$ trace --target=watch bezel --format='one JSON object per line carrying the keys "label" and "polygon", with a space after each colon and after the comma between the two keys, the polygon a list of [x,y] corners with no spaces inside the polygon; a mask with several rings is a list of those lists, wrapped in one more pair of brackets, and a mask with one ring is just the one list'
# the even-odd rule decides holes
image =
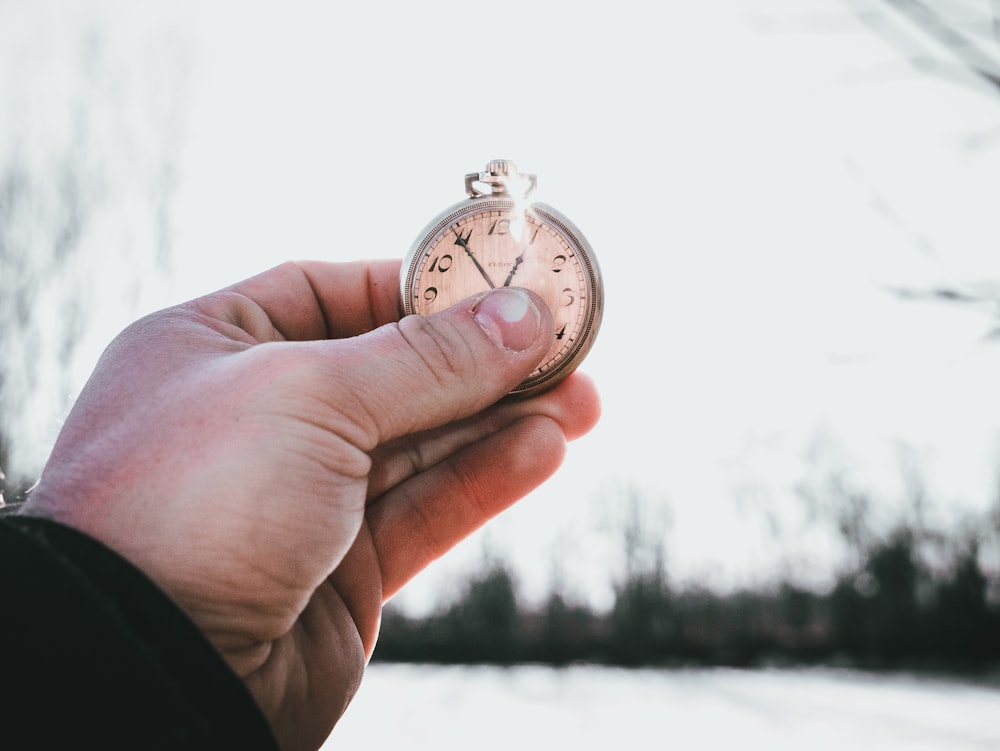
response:
{"label": "watch bezel", "polygon": [[[543,202],[532,202],[526,207],[560,232],[571,245],[584,270],[589,288],[589,302],[583,324],[573,346],[556,366],[527,379],[512,390],[508,396],[513,397],[532,395],[553,387],[575,370],[590,351],[596,339],[603,317],[604,300],[602,275],[591,245],[577,226],[557,209]],[[400,280],[400,311],[402,316],[420,314],[414,309],[412,287],[415,275],[425,251],[435,238],[451,225],[470,215],[496,209],[512,211],[525,203],[506,197],[478,196],[463,200],[444,210],[428,223],[412,245],[401,267]]]}

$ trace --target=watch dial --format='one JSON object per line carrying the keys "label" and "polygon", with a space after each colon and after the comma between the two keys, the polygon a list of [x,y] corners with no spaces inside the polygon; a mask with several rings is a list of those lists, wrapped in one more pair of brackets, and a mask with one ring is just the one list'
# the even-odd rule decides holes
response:
{"label": "watch dial", "polygon": [[548,208],[535,207],[518,211],[510,202],[492,201],[490,206],[454,213],[427,239],[423,250],[411,263],[406,312],[430,314],[447,308],[472,295],[505,286],[528,288],[537,293],[548,305],[555,323],[551,348],[541,364],[514,393],[540,390],[542,384],[550,385],[571,371],[588,349],[600,315],[598,272],[571,230]]}

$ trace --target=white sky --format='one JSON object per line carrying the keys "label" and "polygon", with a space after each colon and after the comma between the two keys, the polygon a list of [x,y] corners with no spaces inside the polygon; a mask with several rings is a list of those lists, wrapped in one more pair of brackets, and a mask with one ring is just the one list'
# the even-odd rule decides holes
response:
{"label": "white sky", "polygon": [[[105,139],[92,157],[147,187],[157,181],[156,152],[175,154],[176,190],[170,196],[170,274],[142,265],[144,295],[134,309],[96,305],[87,370],[103,344],[136,313],[217,288],[291,257],[345,259],[402,256],[429,217],[463,197],[463,176],[499,157],[539,174],[539,197],[569,215],[589,237],[604,270],[607,296],[604,328],[584,368],[600,382],[606,413],[596,432],[573,445],[561,474],[421,578],[404,601],[416,608],[488,548],[512,553],[528,589],[544,587],[553,569],[574,589],[604,603],[618,546],[604,535],[632,486],[650,503],[648,524],[668,526],[668,559],[674,574],[707,582],[740,582],[759,574],[790,544],[800,574],[830,552],[823,538],[804,531],[794,488],[808,473],[807,452],[823,439],[859,483],[898,495],[900,445],[914,448],[937,498],[957,507],[991,502],[1000,408],[994,396],[1000,349],[980,341],[991,320],[982,313],[898,300],[885,287],[998,279],[998,229],[993,218],[1000,171],[1000,100],[964,84],[918,74],[838,0],[683,3],[460,2],[282,3],[32,3],[14,0],[0,8],[0,79],[12,117],[0,137],[45,151],[44,133],[59,139],[61,118],[82,95],[119,112],[96,126],[128,137]],[[85,239],[99,253],[153,242],[142,194],[112,190],[108,206]],[[79,72],[82,51],[97,40],[98,76]],[[93,282],[102,301],[113,300],[118,280],[109,272]]]}

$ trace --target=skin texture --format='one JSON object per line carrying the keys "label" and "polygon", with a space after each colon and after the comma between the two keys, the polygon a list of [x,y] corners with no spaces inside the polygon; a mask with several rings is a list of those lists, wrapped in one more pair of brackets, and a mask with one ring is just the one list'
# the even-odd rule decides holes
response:
{"label": "skin texture", "polygon": [[38,486],[23,511],[72,525],[118,551],[147,573],[191,616],[249,688],[285,750],[317,749],[353,697],[375,644],[382,604],[422,568],[551,475],[563,459],[566,442],[587,432],[599,418],[599,401],[592,382],[576,373],[550,392],[526,400],[498,400],[532,371],[549,346],[553,320],[539,299],[510,288],[473,298],[432,316],[397,317],[398,260],[347,264],[289,263],[206,297],[153,314],[132,325],[110,344],[66,421]]}

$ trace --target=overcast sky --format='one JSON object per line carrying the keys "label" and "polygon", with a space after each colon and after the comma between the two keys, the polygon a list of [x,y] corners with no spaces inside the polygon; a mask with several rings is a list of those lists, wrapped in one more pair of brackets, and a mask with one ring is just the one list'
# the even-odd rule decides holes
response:
{"label": "overcast sky", "polygon": [[[214,289],[290,258],[402,257],[430,217],[464,197],[463,176],[503,157],[538,175],[539,197],[569,215],[590,239],[606,277],[606,313],[601,336],[583,368],[600,383],[606,415],[593,434],[573,445],[560,475],[423,576],[409,597],[416,607],[488,549],[515,554],[518,573],[529,587],[544,587],[554,567],[573,590],[604,603],[618,547],[606,535],[631,487],[647,502],[647,527],[663,527],[673,573],[711,583],[747,581],[773,565],[776,550],[792,553],[801,573],[833,554],[823,539],[806,529],[795,488],[825,464],[837,464],[890,501],[899,498],[900,462],[914,456],[944,508],[980,507],[992,500],[1000,409],[996,396],[1000,344],[984,343],[992,312],[900,300],[890,289],[1000,280],[995,208],[1000,169],[1000,99],[964,80],[919,72],[852,9],[867,8],[927,55],[941,54],[918,33],[871,4],[833,0],[688,3],[450,2],[292,3],[34,3],[14,1],[0,5],[0,147],[21,150],[40,171],[55,148],[83,137],[104,191],[82,241],[101,262],[89,338],[79,359],[85,373],[109,338],[137,313]],[[128,306],[110,304],[130,273],[143,279]],[[43,447],[58,424],[39,414],[36,445]],[[88,125],[84,137],[70,126],[82,110]]]}

